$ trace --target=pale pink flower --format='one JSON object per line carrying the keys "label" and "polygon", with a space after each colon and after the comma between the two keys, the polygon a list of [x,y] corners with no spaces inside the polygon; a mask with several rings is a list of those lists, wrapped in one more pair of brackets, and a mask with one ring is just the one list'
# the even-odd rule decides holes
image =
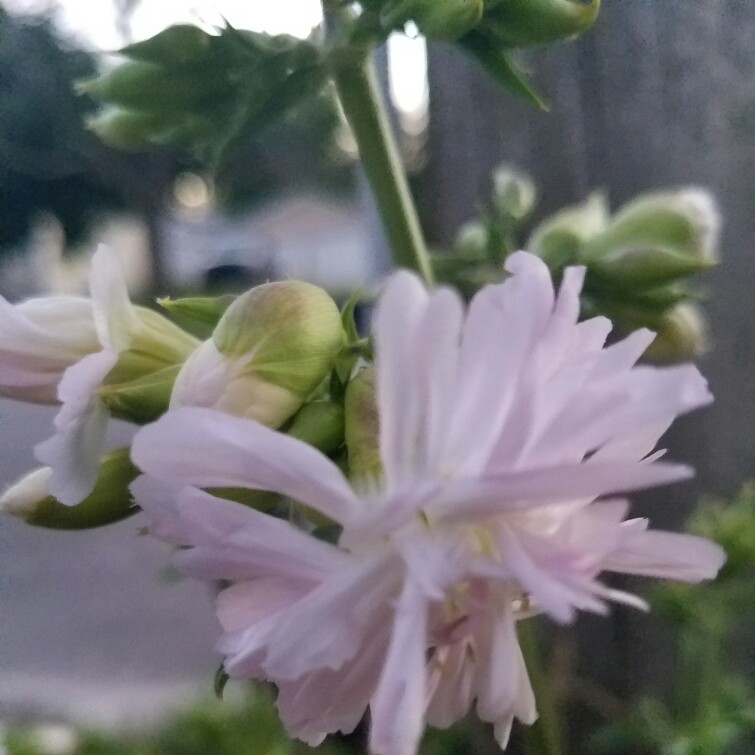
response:
{"label": "pale pink flower", "polygon": [[[336,465],[310,446],[251,421],[193,407],[172,411],[136,435],[132,457],[146,474],[133,485],[134,496],[150,517],[154,535],[191,548],[177,555],[182,570],[201,579],[233,582],[218,598],[217,611],[225,632],[219,646],[230,676],[271,679],[279,686],[278,709],[292,735],[316,744],[329,732],[352,730],[369,704],[372,716],[370,750],[379,755],[414,755],[426,723],[447,727],[475,705],[480,718],[493,723],[501,746],[505,746],[514,716],[528,724],[536,718],[535,704],[515,632],[515,622],[539,611],[568,623],[579,609],[606,612],[606,598],[641,604],[638,598],[603,586],[597,575],[607,570],[693,581],[714,577],[724,558],[719,546],[697,537],[647,530],[647,520],[625,520],[626,502],[596,498],[688,478],[689,468],[662,462],[651,451],[674,417],[711,401],[705,381],[692,365],[662,369],[634,365],[653,337],[643,330],[610,347],[603,347],[611,325],[604,317],[577,323],[583,269],[567,268],[557,299],[546,266],[532,254],[516,253],[506,261],[510,279],[477,293],[466,312],[457,295],[446,288],[429,293],[415,276],[402,271],[391,277],[380,299],[374,322],[382,479],[360,491],[348,482]],[[343,528],[337,546],[321,542],[292,525],[196,489],[227,485],[271,490],[318,510]]]}

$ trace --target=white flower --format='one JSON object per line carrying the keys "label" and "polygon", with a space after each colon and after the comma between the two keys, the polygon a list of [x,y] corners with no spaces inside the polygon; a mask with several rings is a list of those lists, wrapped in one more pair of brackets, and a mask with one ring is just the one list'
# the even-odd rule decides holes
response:
{"label": "white flower", "polygon": [[[62,503],[72,505],[82,501],[91,491],[95,482],[109,413],[96,392],[111,373],[116,382],[132,379],[172,364],[182,362],[196,346],[198,341],[156,313],[133,305],[129,298],[123,274],[116,256],[104,246],[100,246],[92,257],[90,277],[91,310],[98,346],[66,369],[57,387],[57,396],[62,405],[55,419],[56,433],[49,439],[36,446],[36,458],[53,469],[49,481],[49,492]],[[51,311],[50,330],[57,328]]]}
{"label": "white flower", "polygon": [[[395,273],[380,298],[374,324],[382,481],[377,491],[355,491],[334,463],[309,446],[251,421],[197,408],[172,411],[136,435],[132,457],[145,474],[132,488],[159,538],[193,547],[177,556],[183,570],[202,579],[228,579],[234,584],[219,594],[217,610],[226,633],[220,643],[229,675],[271,679],[279,686],[278,708],[289,732],[314,744],[329,732],[354,728],[368,703],[372,713],[371,751],[380,755],[414,755],[426,721],[444,727],[463,716],[475,702],[479,717],[494,724],[500,744],[505,746],[514,716],[529,724],[537,713],[515,632],[515,621],[541,611],[564,623],[579,609],[606,612],[606,598],[641,604],[636,597],[609,589],[597,579],[603,569],[693,581],[713,577],[724,559],[720,547],[701,538],[647,530],[646,520],[625,520],[626,502],[597,498],[689,477],[689,468],[660,462],[651,451],[674,417],[711,400],[704,380],[693,366],[662,369],[634,365],[653,337],[645,330],[604,349],[611,323],[601,317],[577,324],[583,269],[568,268],[557,299],[546,266],[534,256],[518,252],[506,261],[510,279],[476,294],[467,313],[457,295],[446,288],[430,293],[409,273]],[[195,489],[216,486],[269,489],[316,509],[343,527],[337,547],[318,541],[291,525]]]}
{"label": "white flower", "polygon": [[61,296],[37,298],[13,305],[0,296],[0,395],[29,402],[48,404],[57,403],[57,386],[65,370],[84,356],[100,349],[95,328],[91,302],[83,297]]}

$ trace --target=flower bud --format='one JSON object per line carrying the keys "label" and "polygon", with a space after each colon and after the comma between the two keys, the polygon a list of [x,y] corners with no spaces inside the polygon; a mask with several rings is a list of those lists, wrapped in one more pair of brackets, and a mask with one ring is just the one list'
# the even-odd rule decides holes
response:
{"label": "flower bud", "polygon": [[359,372],[348,384],[345,399],[345,437],[348,454],[348,465],[349,475],[353,481],[368,485],[380,478],[382,471],[379,446],[379,420],[376,399],[375,376],[374,368],[368,367]]}
{"label": "flower bud", "polygon": [[493,191],[492,196],[493,206],[500,215],[514,219],[519,220],[527,216],[533,208],[536,198],[536,190],[533,182],[525,175],[506,166],[500,166],[493,173],[492,179],[493,183]]}
{"label": "flower bud", "polygon": [[164,127],[164,121],[156,114],[122,109],[118,107],[109,107],[86,120],[86,127],[93,132],[106,144],[117,149],[132,150],[142,149],[152,133],[160,126]]}
{"label": "flower bud", "polygon": [[119,51],[122,55],[132,59],[174,67],[179,66],[187,66],[197,62],[201,63],[204,58],[213,47],[213,43],[217,38],[195,26],[186,24],[177,24],[169,27],[150,38],[127,46]]}
{"label": "flower bud", "polygon": [[701,189],[684,189],[679,191],[654,193],[641,196],[620,210],[605,229],[586,243],[583,251],[584,259],[595,274],[622,285],[651,287],[675,281],[712,266],[717,261],[720,224],[719,214],[712,197]]}
{"label": "flower bud", "polygon": [[171,406],[185,405],[206,406],[240,416],[252,418],[270,427],[278,427],[295,413],[332,368],[344,342],[340,313],[335,303],[322,289],[304,282],[287,281],[261,285],[238,297],[228,308],[218,323],[212,337],[195,351],[179,373],[171,399]]}
{"label": "flower bud", "polygon": [[218,75],[223,70],[218,70],[184,71],[173,70],[150,62],[127,60],[111,70],[94,79],[78,83],[77,91],[124,109],[157,114],[180,113],[218,102],[219,98],[230,93],[228,82]]}
{"label": "flower bud", "polygon": [[140,472],[130,461],[128,447],[106,453],[101,459],[96,483],[92,491],[85,499],[75,506],[63,505],[48,493],[47,485],[52,473],[50,467],[42,467],[30,473],[6,491],[0,498],[0,511],[16,516],[33,525],[55,529],[86,529],[113,523],[138,511],[127,488]]}
{"label": "flower bud", "polygon": [[707,324],[703,314],[699,308],[691,303],[684,303],[676,306],[654,319],[644,323],[656,332],[656,337],[645,352],[645,358],[657,362],[677,362],[700,358],[707,350],[709,341]]}
{"label": "flower bud", "polygon": [[540,223],[533,231],[526,245],[526,249],[542,258],[552,271],[560,269],[566,265],[580,260],[582,247],[590,239],[605,228],[608,223],[609,214],[605,197],[599,193],[594,193],[584,203],[566,208]]}
{"label": "flower bud", "polygon": [[501,0],[497,2],[486,2],[486,10],[480,28],[494,33],[501,44],[507,47],[523,47],[550,42],[570,37],[585,31],[595,22],[600,6],[600,0],[592,0],[585,2],[578,0]]}
{"label": "flower bud", "polygon": [[402,27],[409,21],[413,21],[421,33],[429,38],[452,40],[459,38],[476,26],[482,17],[483,11],[483,0],[394,0],[385,4],[380,15],[382,26],[387,29]]}
{"label": "flower bud", "polygon": [[488,230],[483,222],[476,220],[465,223],[460,229],[454,243],[454,251],[465,258],[476,259],[484,259],[487,257],[490,240],[490,235]]}
{"label": "flower bud", "polygon": [[331,401],[319,400],[304,405],[294,417],[288,430],[287,434],[311,445],[326,455],[330,455],[336,452],[344,443],[344,407]]}

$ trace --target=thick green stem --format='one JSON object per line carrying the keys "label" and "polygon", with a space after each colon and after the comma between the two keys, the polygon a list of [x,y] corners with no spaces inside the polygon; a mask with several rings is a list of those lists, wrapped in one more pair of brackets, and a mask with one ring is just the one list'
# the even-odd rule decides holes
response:
{"label": "thick green stem", "polygon": [[518,621],[517,633],[536,700],[538,711],[538,720],[526,730],[525,737],[526,748],[528,755],[563,755],[562,731],[558,704],[553,693],[553,680],[549,679],[543,666],[534,626],[532,620]]}
{"label": "thick green stem", "polygon": [[395,265],[417,270],[429,285],[433,283],[433,277],[429,257],[406,176],[392,132],[372,63],[360,53],[358,59],[342,53],[333,63],[333,76],[341,103],[357,143],[363,165],[374,194]]}

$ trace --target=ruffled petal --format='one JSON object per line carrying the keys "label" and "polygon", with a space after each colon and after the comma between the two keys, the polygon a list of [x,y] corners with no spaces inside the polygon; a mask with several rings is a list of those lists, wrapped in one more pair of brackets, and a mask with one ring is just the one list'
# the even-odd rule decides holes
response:
{"label": "ruffled petal", "polygon": [[642,529],[627,521],[628,534],[619,547],[606,561],[604,565],[607,570],[644,576],[657,577],[695,583],[714,578],[726,559],[725,551],[717,544],[707,539],[691,535]]}
{"label": "ruffled petal", "polygon": [[207,580],[246,580],[258,577],[284,577],[313,583],[349,566],[349,556],[332,545],[311,536],[287,522],[259,512],[242,504],[221,499],[191,487],[177,488],[144,475],[132,483],[131,490],[137,503],[143,508],[150,521],[150,533],[162,540],[191,548],[177,553],[174,559],[179,568],[188,575]]}
{"label": "ruffled petal", "polygon": [[49,492],[65,505],[74,505],[83,500],[92,490],[96,481],[100,457],[103,450],[104,436],[109,415],[97,394],[97,389],[118,360],[116,353],[106,350],[85,357],[76,364],[67,369],[59,386],[58,395],[62,405],[55,420],[56,432],[54,436],[36,446],[35,457],[53,469],[49,484]]}
{"label": "ruffled petal", "polygon": [[267,428],[256,422],[204,408],[180,407],[165,414],[156,422],[137,432],[132,448],[132,459],[143,471],[163,480],[202,487],[243,487],[273,491],[313,507],[338,522],[344,523],[359,510],[359,501],[340,470],[325,456],[305,443]]}
{"label": "ruffled petal", "polygon": [[425,657],[427,645],[427,600],[421,588],[409,579],[405,584],[398,602],[392,637],[377,689],[371,703],[372,725],[370,736],[370,751],[376,755],[415,755],[424,727],[424,714],[426,706],[426,688]]}
{"label": "ruffled petal", "polygon": [[590,500],[611,493],[632,491],[689,478],[693,475],[692,469],[684,465],[659,462],[651,464],[637,463],[607,462],[543,468],[454,482],[445,487],[432,508],[433,515],[447,522],[473,521],[479,519],[550,504],[564,504],[580,499]]}

